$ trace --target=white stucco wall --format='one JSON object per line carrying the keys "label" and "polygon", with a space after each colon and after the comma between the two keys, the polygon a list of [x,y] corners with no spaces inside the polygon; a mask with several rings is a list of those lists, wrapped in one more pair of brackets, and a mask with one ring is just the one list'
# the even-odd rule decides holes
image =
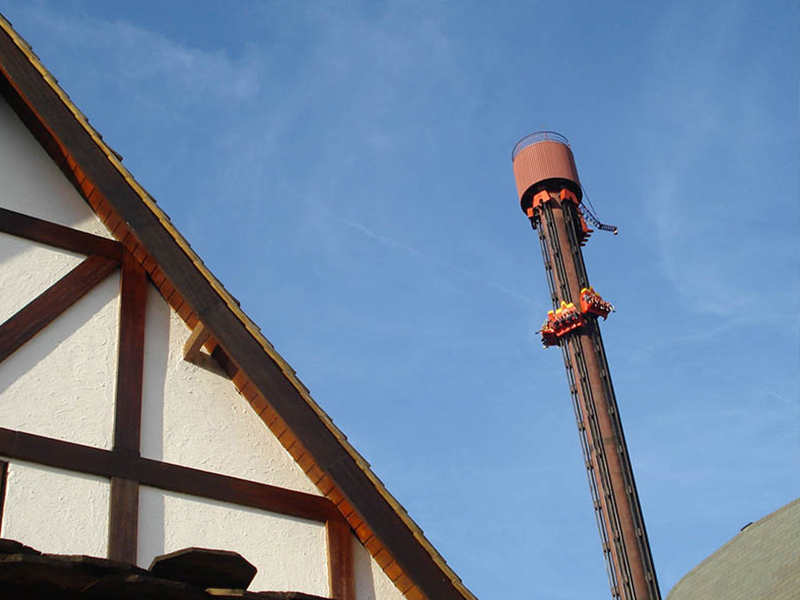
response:
{"label": "white stucco wall", "polygon": [[[191,331],[152,287],[148,294],[146,326],[142,437],[142,456],[320,495],[317,489],[240,395],[226,376],[203,369],[183,359],[183,347]],[[259,568],[259,573],[250,590],[293,590],[327,596],[327,574],[324,526],[320,524],[269,513],[142,487],[140,498],[140,520],[139,565],[147,568],[154,556],[189,546],[203,546],[237,551]],[[357,539],[353,537],[354,565],[358,600],[402,600],[402,595]]]}
{"label": "white stucco wall", "polygon": [[356,593],[357,600],[404,600],[403,594],[397,589],[389,578],[354,535],[352,541],[354,556],[354,570]]}
{"label": "white stucco wall", "polygon": [[[190,332],[152,286],[148,295],[145,354],[142,436],[142,456],[319,495],[317,490],[226,377],[183,361],[183,346]],[[0,426],[102,448],[111,448],[117,355],[119,275],[115,273],[0,365]],[[139,565],[147,567],[154,556],[192,545],[236,550],[260,568],[251,589],[296,590],[321,595],[328,595],[324,526],[316,523],[142,487],[140,495]],[[107,556],[109,482],[102,479],[11,461],[1,534],[47,552]],[[0,97],[0,206],[107,238],[112,236],[4,101]],[[0,233],[0,323],[8,318],[74,267],[84,258]],[[363,546],[353,537],[357,600],[403,600],[401,595]]]}
{"label": "white stucco wall", "polygon": [[152,286],[148,293],[146,322],[142,438],[142,456],[319,495],[319,492],[244,399],[226,376],[202,368],[183,360],[183,347],[191,332]]}
{"label": "white stucco wall", "polygon": [[116,379],[119,309],[119,274],[112,273],[89,293],[0,364],[0,426],[101,448],[112,448],[114,400]]}
{"label": "white stucco wall", "polygon": [[[117,339],[119,276],[113,274],[0,365],[0,426],[105,448],[111,446]],[[85,202],[4,101],[0,98],[0,206],[109,238],[109,234]],[[0,323],[5,321],[82,261],[85,257],[0,233]]]}
{"label": "white stucco wall", "polygon": [[0,98],[0,206],[19,212],[108,238],[112,237],[102,223],[97,219],[92,210],[25,127],[4,99]]}
{"label": "white stucco wall", "polygon": [[109,492],[110,486],[108,480],[21,462],[11,461],[9,467],[6,494],[1,533],[2,537],[17,540],[43,552],[65,554],[82,554],[104,558],[107,554]]}
{"label": "white stucco wall", "polygon": [[325,530],[322,524],[220,502],[211,501],[144,487],[140,491],[140,505],[138,565],[147,568],[155,556],[192,546],[236,551],[258,568],[256,577],[249,589],[259,591],[299,591],[324,596],[328,595]]}
{"label": "white stucco wall", "polygon": [[0,323],[4,322],[27,304],[34,299],[80,263],[85,257],[58,250],[11,235],[0,233],[0,307]]}

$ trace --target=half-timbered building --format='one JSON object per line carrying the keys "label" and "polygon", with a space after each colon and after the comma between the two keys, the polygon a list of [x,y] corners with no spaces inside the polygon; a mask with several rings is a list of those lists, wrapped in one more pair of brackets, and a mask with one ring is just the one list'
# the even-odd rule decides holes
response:
{"label": "half-timbered building", "polygon": [[250,590],[294,590],[342,600],[401,599],[469,600],[472,595],[311,396],[292,370],[98,134],[11,25],[0,16],[0,488],[1,535],[48,553],[95,556],[147,567],[153,557],[189,546],[237,551],[259,569]]}

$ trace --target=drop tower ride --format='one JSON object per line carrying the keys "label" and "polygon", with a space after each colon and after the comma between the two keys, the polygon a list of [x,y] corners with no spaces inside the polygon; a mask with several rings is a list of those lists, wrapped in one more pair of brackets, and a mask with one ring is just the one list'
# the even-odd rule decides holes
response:
{"label": "drop tower ride", "polygon": [[585,221],[587,217],[597,229],[617,231],[613,227],[603,224],[582,204],[583,194],[570,145],[564,136],[551,132],[537,132],[522,139],[514,148],[512,161],[521,206],[538,235],[553,306],[541,330],[543,346],[560,346],[563,356],[610,584],[612,597],[622,600],[660,600],[660,593],[637,491],[609,371],[598,320],[614,309],[590,287],[581,249],[592,232]]}

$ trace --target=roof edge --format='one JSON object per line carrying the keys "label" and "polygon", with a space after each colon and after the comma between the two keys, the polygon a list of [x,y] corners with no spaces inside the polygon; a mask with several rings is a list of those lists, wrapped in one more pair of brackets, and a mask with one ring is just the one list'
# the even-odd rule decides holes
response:
{"label": "roof edge", "polygon": [[223,301],[226,306],[237,318],[247,331],[279,368],[283,374],[369,480],[378,492],[391,507],[417,540],[460,593],[469,600],[477,600],[426,537],[421,529],[375,474],[368,463],[349,442],[343,432],[335,425],[330,417],[312,398],[309,391],[297,376],[295,371],[277,351],[257,326],[244,312],[233,297],[207,267],[172,223],[168,216],[158,205],[155,200],[133,176],[121,162],[117,154],[103,139],[58,83],[56,79],[44,66],[29,44],[19,35],[8,20],[0,12],[0,28],[10,37],[47,84],[90,137],[109,162],[123,178],[181,249],[190,261]]}
{"label": "roof edge", "polygon": [[681,577],[674,585],[667,595],[667,600],[672,596],[673,592],[684,586],[686,581],[694,574],[700,571],[718,555],[722,553],[730,546],[735,543],[744,536],[748,536],[765,523],[800,504],[800,498],[797,498],[755,521],[745,526],[725,543],[710,554]]}

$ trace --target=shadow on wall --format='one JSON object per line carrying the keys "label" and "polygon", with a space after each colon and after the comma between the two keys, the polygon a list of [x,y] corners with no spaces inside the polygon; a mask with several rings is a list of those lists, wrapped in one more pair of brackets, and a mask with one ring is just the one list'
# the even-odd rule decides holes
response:
{"label": "shadow on wall", "polygon": [[0,206],[18,212],[105,237],[110,237],[104,225],[97,219],[92,210],[46,152],[35,139],[4,100],[0,98],[0,180],[3,184],[0,196]]}
{"label": "shadow on wall", "polygon": [[[164,400],[169,354],[170,308],[153,287],[149,285],[147,298],[143,382],[141,448],[142,456],[161,461],[164,457]],[[145,497],[144,490],[140,489],[139,540],[137,552],[137,565],[146,569],[154,557],[165,553],[165,507],[163,494],[150,494]]]}
{"label": "shadow on wall", "polygon": [[376,595],[375,584],[372,572],[372,564],[373,560],[369,553],[360,543],[357,539],[352,538],[352,543],[354,555],[354,566],[356,593],[356,597],[360,600],[376,600]]}

